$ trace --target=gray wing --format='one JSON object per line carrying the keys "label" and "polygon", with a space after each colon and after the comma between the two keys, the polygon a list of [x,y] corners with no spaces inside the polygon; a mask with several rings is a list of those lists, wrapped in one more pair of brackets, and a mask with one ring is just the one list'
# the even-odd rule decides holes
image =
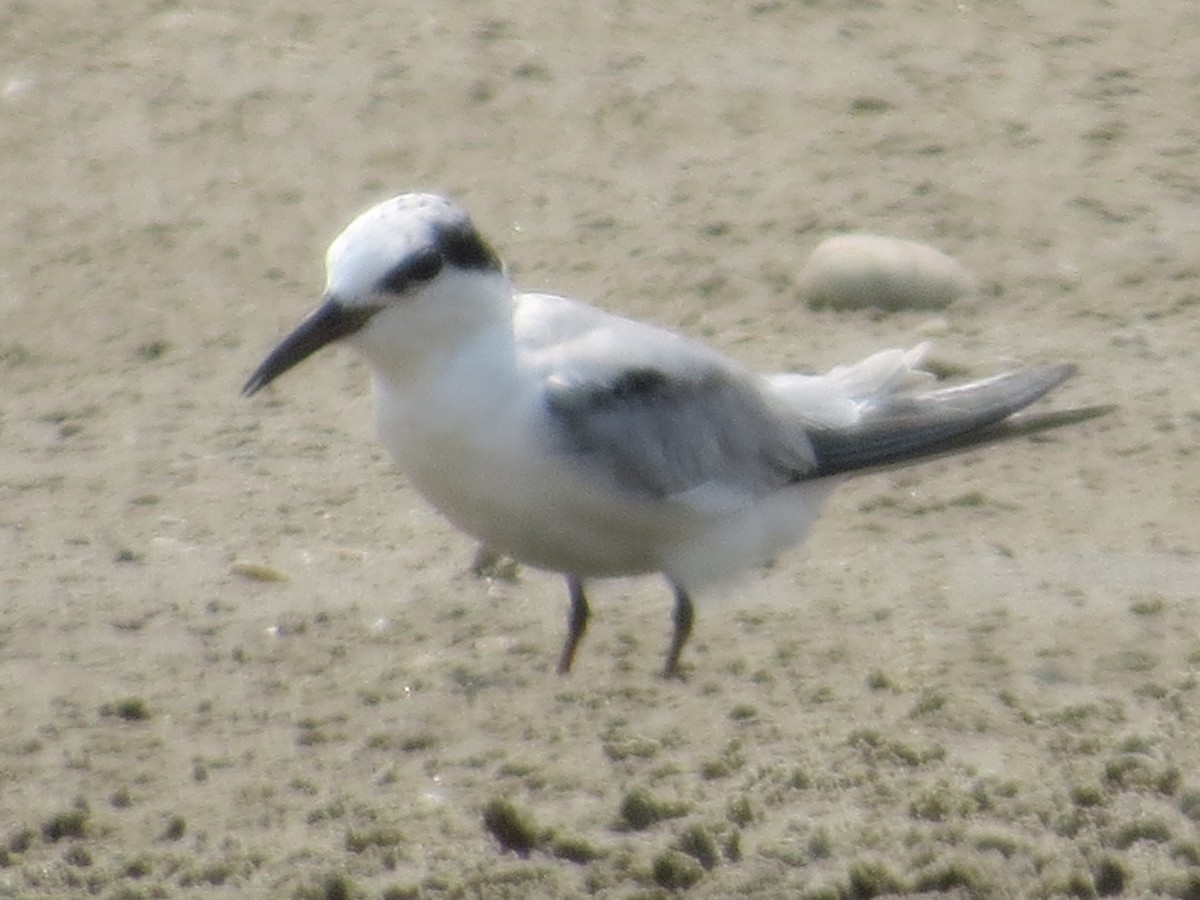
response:
{"label": "gray wing", "polygon": [[919,392],[884,395],[867,404],[855,425],[842,428],[810,427],[808,433],[816,452],[818,464],[812,475],[821,476],[887,466],[937,456],[994,441],[1072,423],[1103,414],[1108,408],[1100,407],[1034,416],[1012,416],[1069,378],[1076,370],[1070,365],[1050,365],[1011,372],[967,384]]}
{"label": "gray wing", "polygon": [[801,478],[815,467],[814,453],[801,423],[760,379],[708,347],[666,330],[625,318],[565,298],[541,294],[523,294],[516,297],[514,325],[523,364],[539,374],[555,440],[576,465],[628,492],[659,499],[708,485],[735,494],[758,496]]}
{"label": "gray wing", "polygon": [[672,372],[646,364],[570,381],[559,373],[547,380],[546,402],[568,452],[582,465],[602,472],[623,489],[653,498],[667,497],[707,485],[757,496],[804,478],[816,468],[813,450],[803,429],[790,417],[779,415],[763,393],[719,366]]}

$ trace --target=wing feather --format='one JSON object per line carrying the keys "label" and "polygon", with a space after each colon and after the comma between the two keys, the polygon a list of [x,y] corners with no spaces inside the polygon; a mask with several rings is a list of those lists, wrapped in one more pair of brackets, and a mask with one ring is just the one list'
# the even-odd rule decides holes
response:
{"label": "wing feather", "polygon": [[555,376],[547,384],[546,400],[570,452],[585,464],[603,469],[621,488],[658,499],[708,486],[756,497],[802,478],[816,465],[813,451],[801,427],[789,427],[756,391],[720,370],[704,370],[681,376],[650,367],[636,367],[613,372],[608,377],[571,382]]}
{"label": "wing feather", "polygon": [[527,363],[542,372],[545,402],[563,451],[624,490],[652,498],[664,498],[707,487],[744,496],[759,496],[805,476],[817,462],[803,426],[793,415],[783,414],[780,399],[754,374],[743,370],[708,348],[673,333],[545,294],[518,297],[516,328]]}
{"label": "wing feather", "polygon": [[[931,457],[1004,438],[1010,434],[998,426],[1072,376],[1076,369],[1068,365],[1050,365],[1014,371],[961,385],[893,395],[884,394],[867,402],[854,426],[838,428],[813,428],[809,430],[819,462],[815,475],[827,475],[868,469]],[[1036,430],[1029,419],[1013,424],[1014,433],[1028,433],[1078,420],[1046,416]],[[1084,418],[1098,413],[1090,409]]]}

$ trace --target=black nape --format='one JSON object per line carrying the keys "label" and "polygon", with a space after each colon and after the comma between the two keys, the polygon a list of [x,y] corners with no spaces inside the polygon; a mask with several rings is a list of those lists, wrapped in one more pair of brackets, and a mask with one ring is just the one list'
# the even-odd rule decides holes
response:
{"label": "black nape", "polygon": [[491,270],[500,271],[502,266],[499,256],[483,239],[468,220],[439,226],[437,230],[437,245],[447,263],[465,269]]}

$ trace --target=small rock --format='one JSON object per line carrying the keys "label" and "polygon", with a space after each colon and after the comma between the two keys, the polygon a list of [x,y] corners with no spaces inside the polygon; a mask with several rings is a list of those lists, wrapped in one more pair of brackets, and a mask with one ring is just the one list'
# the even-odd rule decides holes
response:
{"label": "small rock", "polygon": [[287,575],[274,567],[261,563],[249,561],[234,561],[230,566],[230,572],[250,580],[265,582],[285,582],[289,580]]}
{"label": "small rock", "polygon": [[909,309],[942,309],[959,297],[977,290],[976,278],[957,262],[937,249],[917,243],[890,237],[866,234],[848,234],[827,239],[816,248],[799,276],[801,296],[810,307],[846,310],[872,307],[889,311]]}

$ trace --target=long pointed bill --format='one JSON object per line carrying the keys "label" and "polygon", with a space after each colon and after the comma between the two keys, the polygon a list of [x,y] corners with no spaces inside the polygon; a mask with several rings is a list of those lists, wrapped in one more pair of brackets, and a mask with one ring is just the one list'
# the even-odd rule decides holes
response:
{"label": "long pointed bill", "polygon": [[346,308],[334,300],[328,299],[304,320],[272,351],[248,380],[242,390],[243,396],[250,396],[327,344],[352,334],[361,328],[377,310],[373,308]]}

